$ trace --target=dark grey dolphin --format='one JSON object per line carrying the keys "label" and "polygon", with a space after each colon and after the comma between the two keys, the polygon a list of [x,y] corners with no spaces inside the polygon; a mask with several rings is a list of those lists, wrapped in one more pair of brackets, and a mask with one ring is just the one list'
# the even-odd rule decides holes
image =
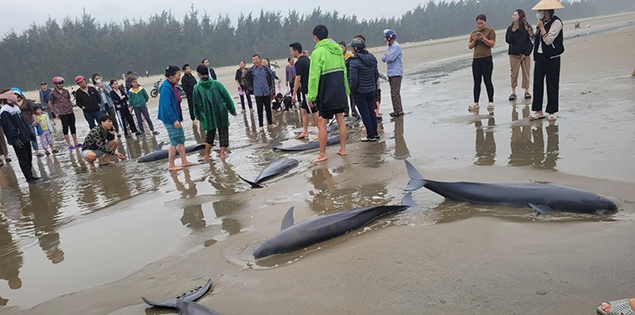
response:
{"label": "dark grey dolphin", "polygon": [[578,189],[563,186],[531,183],[519,184],[494,184],[467,182],[439,182],[425,179],[407,159],[405,162],[410,180],[404,190],[413,191],[424,187],[448,199],[479,204],[489,204],[516,207],[530,207],[540,213],[545,214],[553,210],[569,212],[586,213],[594,214],[599,212],[612,211],[617,209],[616,205],[608,199],[593,193]]}
{"label": "dark grey dolphin", "polygon": [[241,179],[249,184],[254,188],[263,188],[260,183],[282,174],[288,171],[293,168],[297,167],[299,163],[298,160],[292,159],[283,159],[279,160],[274,158],[267,158],[267,160],[273,162],[265,168],[257,177],[253,182],[245,179],[242,176],[238,175]]}
{"label": "dark grey dolphin", "polygon": [[178,310],[178,315],[221,315],[221,314],[197,303],[195,301],[205,294],[210,289],[212,285],[211,279],[209,279],[205,286],[196,289],[189,293],[186,293],[174,299],[162,302],[154,302],[142,297],[142,300],[147,304],[154,307],[174,308]]}
{"label": "dark grey dolphin", "polygon": [[[162,150],[163,143],[165,142],[161,142],[155,147],[154,151],[142,157],[138,161],[138,163],[142,163],[147,162],[156,161],[168,158],[168,150]],[[205,148],[205,144],[199,144],[195,145],[186,146],[185,149],[186,153],[190,153],[196,151],[198,151]],[[179,156],[178,150],[175,156]]]}
{"label": "dark grey dolphin", "polygon": [[[277,139],[274,138],[273,145],[273,150],[288,151],[302,151],[314,149],[319,149],[319,141],[312,141],[302,144],[290,147],[277,147]],[[340,143],[340,139],[339,135],[333,136],[328,137],[327,142],[327,146],[331,146]],[[347,133],[347,139],[350,137]]]}
{"label": "dark grey dolphin", "polygon": [[350,231],[354,230],[378,218],[393,212],[402,211],[414,205],[409,193],[404,196],[402,201],[402,205],[384,206],[350,209],[319,216],[294,224],[293,213],[294,206],[289,209],[283,219],[280,232],[262,242],[254,251],[254,258],[260,258],[279,253],[287,252],[302,248],[345,234]]}

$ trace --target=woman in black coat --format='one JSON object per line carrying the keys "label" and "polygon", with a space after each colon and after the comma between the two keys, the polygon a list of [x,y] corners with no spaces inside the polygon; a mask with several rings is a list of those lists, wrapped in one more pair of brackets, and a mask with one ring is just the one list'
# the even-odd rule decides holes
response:
{"label": "woman in black coat", "polygon": [[510,61],[511,71],[511,82],[512,92],[508,100],[512,101],[517,99],[516,91],[518,76],[522,68],[522,87],[525,91],[524,98],[527,99],[531,98],[529,91],[530,76],[531,60],[530,56],[533,50],[533,46],[530,37],[526,28],[528,24],[524,12],[521,8],[513,12],[512,22],[508,28],[506,34],[506,41],[509,45],[508,53]]}
{"label": "woman in black coat", "polygon": [[120,112],[121,118],[123,125],[124,133],[126,138],[130,138],[133,136],[128,133],[128,128],[130,128],[131,133],[139,134],[135,125],[134,120],[131,114],[132,109],[128,105],[128,97],[123,86],[119,86],[118,81],[116,80],[111,80],[110,83],[112,90],[110,94],[116,109]]}

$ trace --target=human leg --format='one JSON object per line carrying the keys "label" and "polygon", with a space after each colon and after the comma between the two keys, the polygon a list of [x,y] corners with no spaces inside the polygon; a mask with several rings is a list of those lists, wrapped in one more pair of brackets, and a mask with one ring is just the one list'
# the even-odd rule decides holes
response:
{"label": "human leg", "polygon": [[321,117],[318,117],[317,126],[318,124],[318,131],[319,149],[319,153],[318,157],[313,161],[315,162],[327,161],[326,152],[326,144],[328,135],[327,134],[327,124],[329,119],[325,119]]}
{"label": "human leg", "polygon": [[544,82],[546,74],[545,69],[545,62],[541,60],[540,61],[536,60],[534,67],[534,81],[533,90],[532,111],[539,112],[537,113],[542,114],[543,101],[544,93]]}
{"label": "human leg", "polygon": [[227,157],[226,149],[228,148],[229,144],[229,128],[225,127],[226,128],[219,128],[218,130],[219,134],[219,138],[221,150],[221,159],[223,159]]}
{"label": "human leg", "polygon": [[149,128],[154,134],[158,134],[158,132],[156,132],[153,126],[152,120],[151,120],[147,106],[145,106],[141,108],[141,111],[147,123]]}
{"label": "human leg", "polygon": [[85,119],[88,122],[89,126],[89,130],[90,128],[92,130],[95,126],[95,124],[92,113],[90,112],[83,112]]}
{"label": "human leg", "polygon": [[142,134],[140,135],[145,135],[145,132],[143,124],[142,115],[142,108],[136,107],[134,107],[134,111],[137,121],[138,127],[138,131]]}
{"label": "human leg", "polygon": [[546,112],[549,114],[553,114],[559,111],[559,82],[560,76],[561,58],[553,58],[546,63],[546,70],[547,100]]}
{"label": "human leg", "polygon": [[529,93],[530,81],[531,56],[527,56],[522,60],[521,64],[522,74],[522,88],[526,91],[524,92]]}
{"label": "human leg", "polygon": [[401,101],[400,88],[401,90],[402,77],[400,76],[396,76],[394,77],[390,77],[389,80],[391,91],[391,98],[393,106],[394,113],[403,114],[403,109]]}
{"label": "human leg", "polygon": [[23,143],[22,147],[18,148],[17,146],[13,146],[17,158],[22,172],[26,180],[29,182],[33,180],[32,169],[32,163],[31,144],[27,142],[28,143]]}
{"label": "human leg", "polygon": [[212,129],[207,131],[206,137],[206,141],[205,154],[202,158],[205,160],[207,160],[211,159],[211,149],[214,144],[215,135],[216,133],[216,129]]}
{"label": "human leg", "polygon": [[188,104],[188,110],[191,121],[195,121],[193,106],[193,97],[192,93],[186,93],[186,96]]}
{"label": "human leg", "polygon": [[[36,155],[39,155],[39,148],[37,140],[37,137],[34,137],[36,139],[31,141],[31,145]],[[30,125],[31,132],[32,132],[34,136],[37,136],[37,127],[31,126]]]}
{"label": "human leg", "polygon": [[265,96],[264,109],[265,107],[266,116],[269,128],[273,128],[277,126],[274,123],[272,115],[271,102],[271,98],[270,100],[269,96]]}
{"label": "human leg", "polygon": [[239,94],[242,110],[243,111],[245,111],[245,99],[244,101],[245,95],[243,94]]}
{"label": "human leg", "polygon": [[343,114],[344,113],[336,113],[335,116],[336,120],[338,123],[339,127],[340,145],[340,149],[337,153],[337,154],[342,156],[346,156],[347,129]]}
{"label": "human leg", "polygon": [[484,58],[482,59],[484,59],[482,67],[483,73],[483,78],[486,88],[487,91],[489,104],[488,107],[492,107],[494,100],[494,87],[492,81],[493,65],[493,61],[491,55],[490,57]]}
{"label": "human leg", "polygon": [[[369,111],[369,107],[367,103],[368,98],[368,94],[363,94],[355,93],[354,95],[355,99],[355,103],[358,108],[358,110],[367,133],[367,139],[374,139],[375,133],[371,125],[371,120]],[[373,100],[374,102],[374,95],[371,94]],[[374,110],[373,113],[374,115]]]}
{"label": "human leg", "polygon": [[265,102],[264,96],[256,96],[256,103],[257,111],[259,126],[261,129],[262,131],[263,123],[263,114],[264,100]]}
{"label": "human leg", "polygon": [[478,106],[481,90],[482,76],[482,72],[480,59],[473,59],[472,68],[473,79],[474,83],[473,90],[474,102],[475,106]]}
{"label": "human leg", "polygon": [[[510,96],[509,100],[514,100],[516,95],[516,90],[518,79],[519,72],[521,65],[521,60],[520,56],[516,55],[509,55],[510,66],[511,72],[511,81],[512,95],[515,97]],[[523,78],[524,80],[524,75]]]}

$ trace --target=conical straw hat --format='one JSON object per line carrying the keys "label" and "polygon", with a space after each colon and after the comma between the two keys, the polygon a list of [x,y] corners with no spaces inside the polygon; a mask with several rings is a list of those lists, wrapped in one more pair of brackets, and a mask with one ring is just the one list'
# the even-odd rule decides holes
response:
{"label": "conical straw hat", "polygon": [[537,5],[532,8],[532,10],[547,10],[558,9],[562,9],[565,7],[556,0],[541,0]]}

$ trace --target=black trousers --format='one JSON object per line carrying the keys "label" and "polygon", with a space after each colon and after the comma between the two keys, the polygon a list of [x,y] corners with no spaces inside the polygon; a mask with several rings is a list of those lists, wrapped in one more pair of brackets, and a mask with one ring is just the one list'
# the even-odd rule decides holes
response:
{"label": "black trousers", "polygon": [[32,159],[31,146],[30,142],[23,143],[22,148],[18,148],[14,145],[14,150],[19,162],[20,167],[27,181],[29,181],[33,179],[32,172]]}
{"label": "black trousers", "polygon": [[207,131],[206,138],[206,143],[213,146],[216,133],[217,129],[218,131],[220,143],[220,146],[223,147],[227,148],[229,145],[229,134],[228,127],[223,128],[213,129]]}
{"label": "black trousers", "polygon": [[193,101],[193,94],[191,93],[186,93],[186,96],[188,104],[189,115],[192,121],[195,120],[194,114],[193,111],[194,104]]}
{"label": "black trousers", "polygon": [[547,93],[547,101],[546,112],[550,114],[558,112],[559,108],[559,83],[561,63],[561,58],[559,57],[547,60],[544,59],[541,54],[535,54],[534,79],[533,93],[532,111],[541,111],[543,106],[544,90],[545,79],[546,79]]}
{"label": "black trousers", "polygon": [[137,129],[135,125],[134,120],[132,116],[128,107],[123,107],[119,109],[121,116],[123,125],[124,134],[128,136],[128,132],[126,126],[130,126],[129,127],[132,133],[137,133]]}
{"label": "black trousers", "polygon": [[263,127],[263,106],[266,113],[266,115],[267,121],[269,125],[273,124],[272,114],[271,107],[271,100],[269,95],[265,96],[257,96],[255,97],[256,101],[259,123],[259,127]]}
{"label": "black trousers", "polygon": [[481,90],[481,84],[484,80],[488,96],[489,102],[494,102],[494,88],[492,82],[493,62],[491,56],[483,58],[473,59],[472,68],[473,77],[474,81],[474,103],[479,102]]}

